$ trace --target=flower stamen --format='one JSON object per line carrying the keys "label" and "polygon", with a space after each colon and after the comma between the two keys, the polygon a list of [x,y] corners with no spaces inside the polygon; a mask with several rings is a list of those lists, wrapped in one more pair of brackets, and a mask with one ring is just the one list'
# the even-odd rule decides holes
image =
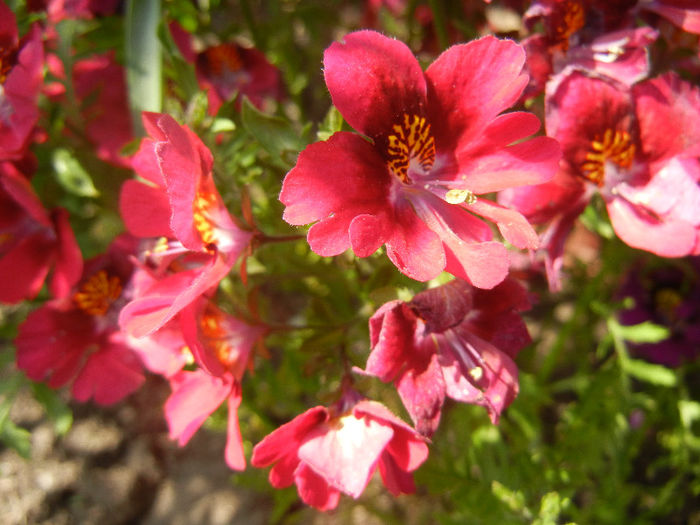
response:
{"label": "flower stamen", "polygon": [[209,212],[217,203],[215,196],[211,193],[207,192],[198,192],[193,203],[193,220],[194,226],[200,235],[203,243],[208,246],[216,243],[216,236],[214,227],[209,218]]}
{"label": "flower stamen", "polygon": [[613,130],[609,128],[604,133],[603,137],[597,136],[591,143],[590,149],[586,155],[586,160],[582,163],[581,168],[584,177],[600,187],[603,186],[605,175],[605,168],[607,163],[611,162],[622,168],[629,168],[634,160],[635,150],[635,146],[631,139],[629,133],[625,131]]}
{"label": "flower stamen", "polygon": [[74,295],[73,299],[78,307],[86,313],[95,316],[101,316],[105,314],[113,302],[117,300],[120,296],[122,291],[122,286],[120,280],[117,276],[109,276],[105,270],[100,270],[89,278],[81,287],[79,292]]}
{"label": "flower stamen", "polygon": [[234,364],[239,355],[227,339],[228,334],[222,325],[222,320],[223,316],[219,313],[208,311],[201,316],[200,323],[200,328],[203,336],[206,340],[207,345],[213,350],[217,358],[224,366],[229,367]]}
{"label": "flower stamen", "polygon": [[408,173],[413,160],[423,172],[428,172],[433,166],[435,159],[435,143],[431,131],[431,127],[423,116],[404,114],[402,123],[393,125],[392,129],[394,133],[388,136],[388,142],[387,151],[389,158],[387,165],[390,171],[404,183],[411,183]]}

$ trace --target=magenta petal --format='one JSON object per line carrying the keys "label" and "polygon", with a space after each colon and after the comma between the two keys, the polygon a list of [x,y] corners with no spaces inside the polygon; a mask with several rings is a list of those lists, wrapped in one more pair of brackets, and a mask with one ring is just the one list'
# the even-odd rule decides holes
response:
{"label": "magenta petal", "polygon": [[384,244],[390,227],[383,218],[375,215],[363,214],[355,217],[350,224],[348,231],[351,245],[354,253],[359,257],[366,257],[372,254]]}
{"label": "magenta petal", "polygon": [[299,464],[299,460],[296,454],[296,449],[278,459],[278,460],[270,470],[268,478],[271,485],[276,488],[284,488],[289,486],[295,481],[294,474]]}
{"label": "magenta petal", "polygon": [[174,390],[165,404],[164,410],[169,429],[170,439],[177,439],[180,446],[186,444],[192,436],[203,423],[221,404],[229,395],[231,391],[231,384],[219,378],[214,377],[202,371],[181,372],[174,377],[179,381],[173,382]]}
{"label": "magenta petal", "polygon": [[[372,333],[372,350],[368,358],[365,371],[374,375],[384,382],[392,381],[406,362],[406,357],[410,354],[413,347],[413,338],[416,327],[416,319],[410,310],[400,300],[390,303],[395,306],[384,312],[377,312],[370,321],[370,329]],[[375,321],[381,318],[381,326]]]}
{"label": "magenta petal", "polygon": [[401,469],[396,463],[393,457],[389,453],[384,453],[381,457],[378,466],[383,481],[388,490],[395,496],[402,494],[411,494],[415,492],[415,485],[412,474]]}
{"label": "magenta petal", "polygon": [[233,261],[225,259],[215,253],[206,265],[198,269],[182,272],[168,276],[150,288],[145,296],[135,299],[129,303],[121,310],[119,320],[120,328],[134,337],[142,337],[148,335],[161,327],[191,303],[217,285],[230,269]]}
{"label": "magenta petal", "polygon": [[500,232],[506,240],[518,248],[525,249],[536,249],[539,245],[539,240],[537,234],[525,218],[518,212],[501,206],[485,199],[478,199],[477,201],[469,205],[468,209],[496,223]]}
{"label": "magenta petal", "polygon": [[173,235],[170,225],[170,218],[171,214],[169,201],[163,189],[134,180],[126,180],[122,186],[119,203],[120,214],[128,231],[138,237],[172,237]]}
{"label": "magenta petal", "polygon": [[26,237],[16,244],[13,249],[0,258],[0,301],[7,303],[14,303],[33,298],[37,295],[43,284],[53,260],[55,246],[53,241],[40,233]]}
{"label": "magenta petal", "polygon": [[391,126],[405,114],[423,115],[424,110],[426,87],[423,73],[418,62],[408,47],[400,41],[386,37],[377,32],[364,30],[351,33],[345,36],[342,42],[335,42],[324,52],[324,76],[334,104],[346,120],[355,130],[374,138],[391,131]]}
{"label": "magenta petal", "polygon": [[430,65],[425,74],[428,81],[430,121],[434,126],[435,140],[441,149],[446,149],[475,140],[485,127],[500,113],[514,104],[527,84],[528,76],[521,72],[526,58],[522,47],[514,42],[488,36],[465,44],[453,46],[444,52]]}
{"label": "magenta petal", "polygon": [[349,226],[354,216],[351,212],[344,214],[336,214],[318,222],[311,227],[307,235],[307,240],[311,249],[316,253],[322,256],[327,257],[338,255],[346,250],[350,247],[350,241],[348,233]]}
{"label": "magenta petal", "polygon": [[235,383],[229,396],[228,401],[228,409],[227,440],[225,450],[225,459],[228,466],[235,470],[244,470],[246,465],[238,419],[238,408],[241,402],[241,393],[239,384]]}
{"label": "magenta petal", "polygon": [[432,354],[425,367],[419,368],[412,367],[403,372],[397,382],[396,387],[403,403],[419,433],[426,436],[432,436],[439,425],[442,406],[444,402],[445,390],[445,385],[441,369],[437,361],[434,341],[429,337],[422,342]]}
{"label": "magenta petal", "polygon": [[283,458],[288,454],[294,454],[307,433],[327,419],[328,415],[326,407],[318,406],[310,409],[277,429],[268,435],[254,447],[251,462],[254,467],[265,467]]}
{"label": "magenta petal", "polygon": [[[52,301],[33,311],[19,327],[15,343],[17,350],[16,357],[17,367],[25,372],[29,378],[35,381],[43,381],[50,378],[54,387],[62,386],[74,376],[78,370],[86,347],[94,338],[91,321],[85,316],[72,311],[63,311],[58,309],[63,301]],[[70,331],[63,329],[66,325],[72,327]]]}
{"label": "magenta petal", "polygon": [[387,447],[385,452],[390,454],[399,469],[409,472],[416,470],[427,458],[429,454],[429,450],[428,445],[423,437],[417,435],[413,429],[404,424],[403,426],[394,425],[394,437]]}
{"label": "magenta petal", "polygon": [[304,464],[300,463],[294,475],[299,496],[306,504],[310,505],[319,510],[324,511],[335,509],[339,501],[340,494],[338,490],[330,486],[323,477],[315,473],[311,468]]}
{"label": "magenta petal", "polygon": [[689,223],[682,221],[663,221],[651,215],[642,208],[631,204],[623,198],[614,198],[607,202],[607,208],[613,228],[620,239],[631,247],[643,249],[664,257],[678,257],[690,254],[695,247],[697,236],[696,229]]}
{"label": "magenta petal", "polygon": [[499,191],[508,188],[519,186],[541,184],[553,178],[557,170],[561,156],[561,151],[557,141],[548,137],[535,137],[520,143],[503,148],[495,152],[481,156],[472,160],[460,157],[460,172],[466,174],[465,185],[476,194],[481,194]]}
{"label": "magenta petal", "polygon": [[68,219],[68,211],[59,208],[54,214],[55,229],[58,241],[57,251],[57,255],[52,278],[49,287],[53,296],[59,298],[64,297],[69,295],[72,288],[80,279],[83,269],[83,261],[81,252],[76,240]]}
{"label": "magenta petal", "polygon": [[163,175],[172,212],[171,221],[171,227],[177,238],[183,245],[192,250],[199,250],[202,245],[202,241],[194,226],[193,207],[201,179],[209,174],[212,162],[211,154],[188,128],[180,125],[169,115],[162,115],[158,121],[158,126],[165,134],[166,140],[157,144],[156,153],[161,171]]}
{"label": "magenta petal", "polygon": [[87,361],[75,380],[72,389],[72,396],[79,401],[86,401],[93,396],[96,403],[102,405],[109,405],[119,401],[139,388],[145,380],[140,363],[131,349],[120,343],[109,343],[90,355]]}
{"label": "magenta petal", "polygon": [[[700,89],[680,79],[676,74],[668,73],[657,78],[636,85],[633,89],[633,93],[639,125],[642,147],[653,162],[674,156],[682,153],[695,156],[700,155]],[[669,130],[683,130],[682,133],[669,132]],[[665,125],[658,125],[661,121]]]}
{"label": "magenta petal", "polygon": [[458,401],[486,406],[493,424],[498,422],[502,410],[510,404],[517,395],[519,387],[517,378],[518,374],[516,365],[509,356],[489,343],[465,330],[461,330],[458,335],[459,345],[441,347],[440,359],[445,379],[447,396]]}
{"label": "magenta petal", "polygon": [[674,220],[686,222],[697,227],[700,223],[700,163],[697,159],[691,158],[674,157],[668,161],[654,174],[646,185],[640,188],[624,187],[618,187],[620,194],[631,202],[643,206],[652,211],[664,220]]}
{"label": "magenta petal", "polygon": [[355,498],[359,497],[369,481],[381,453],[394,434],[391,427],[369,418],[358,418],[353,415],[339,417],[339,420],[317,426],[309,434],[299,448],[299,458],[328,482],[328,484]]}
{"label": "magenta petal", "polygon": [[437,276],[445,268],[445,258],[444,249],[438,235],[418,218],[409,205],[404,205],[396,207],[396,223],[390,239],[386,242],[387,254],[390,259],[402,273],[418,281],[427,281]]}
{"label": "magenta petal", "polygon": [[[700,34],[700,7],[696,4],[690,1],[683,2],[683,0],[677,1],[652,0],[642,4],[643,8],[657,13],[671,21],[676,25],[691,33]],[[674,3],[679,5],[673,5]]]}
{"label": "magenta petal", "polygon": [[296,165],[285,177],[279,199],[286,207],[282,218],[287,222],[294,225],[302,225],[327,218],[332,214],[348,217],[348,223],[354,215],[369,213],[375,215],[382,210],[390,208],[387,199],[390,176],[382,159],[373,145],[356,134],[345,132],[333,134],[329,140],[309,145],[299,156]]}
{"label": "magenta petal", "polygon": [[450,243],[446,251],[447,262],[445,270],[454,275],[468,281],[477,288],[491,289],[504,280],[508,273],[510,261],[507,250],[504,245],[498,242],[484,242],[480,243]]}

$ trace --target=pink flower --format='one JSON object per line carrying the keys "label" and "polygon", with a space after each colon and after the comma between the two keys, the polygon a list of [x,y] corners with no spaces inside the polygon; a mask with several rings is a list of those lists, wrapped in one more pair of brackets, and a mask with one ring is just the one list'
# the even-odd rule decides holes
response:
{"label": "pink flower", "polygon": [[342,399],[329,408],[316,406],[275,430],[254,447],[251,464],[256,467],[265,467],[274,464],[269,474],[270,483],[276,488],[283,488],[295,483],[300,497],[306,503],[324,511],[336,508],[341,491],[357,499],[365,488],[377,467],[385,484],[392,494],[413,493],[415,488],[411,473],[427,458],[428,448],[424,440],[380,403],[364,399],[353,391],[346,391]]}
{"label": "pink flower", "polygon": [[527,51],[527,68],[531,76],[530,83],[525,92],[525,99],[540,95],[549,81],[548,89],[552,89],[562,77],[577,69],[589,75],[609,77],[627,85],[631,85],[645,78],[650,70],[648,46],[654,42],[658,35],[656,31],[648,27],[633,28],[630,21],[621,25],[621,20],[629,18],[621,7],[602,3],[588,3],[577,0],[538,0],[532,4],[523,17],[527,26],[534,26],[537,21],[543,21],[544,33],[530,36],[521,42]]}
{"label": "pink flower", "polygon": [[68,220],[68,213],[64,210],[56,210],[51,216],[46,212],[27,179],[15,169],[14,165],[8,162],[0,162],[0,302],[13,303],[33,298],[38,294],[52,266],[53,274],[49,284],[49,289],[54,297],[65,297],[80,277],[82,270],[82,258]]}
{"label": "pink flower", "polygon": [[[79,121],[70,123],[65,129],[69,135],[73,128],[84,130],[85,137],[96,147],[96,153],[99,158],[120,167],[131,168],[131,161],[120,154],[123,147],[133,139],[130,114],[128,107],[124,68],[114,60],[114,53],[108,52],[103,54],[97,54],[75,61],[73,65],[72,80],[76,95],[80,104],[79,111]],[[49,72],[60,81],[49,82],[44,85],[44,92],[55,104],[64,105],[70,103],[65,97],[65,80],[66,76],[63,63],[57,55],[49,53],[46,58]]]}
{"label": "pink flower", "polygon": [[141,271],[149,272],[151,285],[137,290],[137,296],[121,311],[120,324],[125,331],[136,337],[147,335],[161,327],[185,307],[217,286],[219,282],[229,271],[250,240],[252,234],[242,230],[234,223],[214,185],[212,174],[213,159],[210,152],[191,130],[179,124],[169,115],[144,113],[144,125],[150,137],[143,140],[140,148],[133,160],[134,169],[146,181],[129,180],[123,184],[120,201],[120,211],[127,228],[135,237],[156,238],[144,245],[150,248],[143,253],[144,259]]}
{"label": "pink flower", "polygon": [[554,174],[560,153],[556,142],[543,136],[521,141],[538,130],[540,121],[532,114],[521,112],[500,114],[518,99],[528,79],[521,71],[524,61],[524,50],[515,43],[488,37],[446,50],[424,73],[406,45],[371,31],[360,31],[347,35],[342,43],[334,43],[324,54],[325,79],[335,105],[351,126],[371,140],[350,132],[337,132],[327,141],[307,146],[285,179],[279,199],[286,205],[283,218],[292,225],[314,223],[307,236],[311,249],[323,256],[337,255],[351,247],[357,256],[366,257],[385,244],[388,256],[401,272],[416,280],[427,281],[445,270],[484,288],[491,288],[503,280],[508,272],[508,255],[504,245],[493,240],[492,230],[476,214],[494,221],[507,241],[520,248],[536,248],[537,236],[525,219],[518,213],[476,196],[510,187],[547,181]]}
{"label": "pink flower", "polygon": [[129,257],[134,247],[134,240],[128,237],[121,237],[113,242],[108,253],[86,262],[83,278],[69,297],[49,301],[29,315],[21,326],[15,342],[17,348],[16,363],[33,381],[46,381],[50,387],[57,388],[72,382],[71,394],[76,400],[85,402],[92,397],[96,403],[104,405],[115,403],[137,389],[145,381],[139,360],[129,347],[117,325],[117,317],[120,306],[124,303],[132,267]]}
{"label": "pink flower", "polygon": [[[700,224],[700,128],[697,123],[700,112],[700,91],[671,73],[637,84],[630,91],[605,81],[574,73],[562,81],[559,87],[547,100],[547,128],[549,133],[561,143],[564,154],[562,172],[551,181],[542,185],[511,190],[500,195],[504,202],[515,206],[533,221],[554,220],[547,234],[554,242],[549,247],[549,266],[552,271],[559,267],[563,242],[575,219],[596,191],[603,197],[615,232],[628,245],[667,257],[676,257],[698,253]],[[550,280],[556,284],[558,278],[551,275]]]}
{"label": "pink flower", "polygon": [[35,25],[20,43],[18,39],[17,27],[14,14],[4,3],[0,2],[0,161],[22,158],[39,116],[37,101],[43,78],[43,51],[40,28]]}
{"label": "pink flower", "polygon": [[165,413],[172,439],[177,439],[180,446],[185,445],[200,426],[224,401],[228,401],[228,426],[225,459],[230,468],[242,471],[246,466],[237,414],[241,400],[241,379],[248,364],[253,346],[264,334],[264,327],[250,325],[224,313],[212,303],[203,300],[187,309],[181,314],[183,333],[200,369],[195,371],[182,371],[171,377],[172,394],[165,404]]}
{"label": "pink flower", "polygon": [[240,107],[240,98],[246,96],[257,108],[262,108],[271,100],[282,100],[285,94],[279,69],[270,63],[260,50],[233,42],[223,43],[208,47],[199,53],[195,53],[191,35],[174,21],[170,26],[171,33],[180,51],[185,59],[195,64],[197,78],[200,88],[207,91],[210,114],[215,115],[224,102],[237,98],[237,107]]}
{"label": "pink flower", "polygon": [[97,156],[101,159],[121,167],[130,167],[130,161],[120,155],[121,149],[133,139],[130,114],[128,108],[124,68],[114,60],[113,52],[95,56],[76,62],[73,72],[73,78],[77,96],[83,101],[82,112],[85,122],[83,123],[87,137],[96,147]]}
{"label": "pink flower", "polygon": [[458,401],[486,406],[493,423],[497,423],[502,410],[510,404],[518,393],[517,369],[513,360],[519,350],[530,342],[529,334],[518,312],[530,308],[526,292],[515,280],[507,279],[492,290],[478,290],[459,280],[419,293],[410,302],[394,301],[385,304],[370,318],[370,335],[372,350],[366,365],[366,372],[386,382],[393,381],[406,408],[420,433],[430,437],[438,427],[443,403],[446,396]]}

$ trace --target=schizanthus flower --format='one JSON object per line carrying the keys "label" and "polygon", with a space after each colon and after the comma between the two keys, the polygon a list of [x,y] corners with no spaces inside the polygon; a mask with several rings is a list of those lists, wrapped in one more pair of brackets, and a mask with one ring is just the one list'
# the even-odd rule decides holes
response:
{"label": "schizanthus flower", "polygon": [[114,241],[107,253],[86,262],[83,277],[68,297],[49,301],[29,315],[20,328],[16,340],[18,368],[24,370],[29,378],[35,381],[46,381],[50,387],[57,388],[72,382],[71,394],[77,401],[86,401],[92,397],[96,403],[105,405],[115,403],[137,389],[144,380],[141,363],[128,345],[124,334],[119,331],[117,320],[119,310],[126,301],[129,293],[128,286],[133,267],[130,261],[135,245],[135,239],[124,236]]}
{"label": "schizanthus flower", "polygon": [[420,293],[407,303],[397,300],[385,304],[370,318],[370,335],[372,350],[366,365],[366,372],[386,382],[393,381],[418,431],[429,436],[437,429],[445,397],[486,407],[493,423],[497,423],[503,409],[511,403],[518,393],[517,369],[513,360],[520,349],[530,342],[528,331],[518,312],[530,308],[526,292],[515,280],[508,279],[491,290],[479,290],[459,280]]}
{"label": "schizanthus flower", "polygon": [[621,298],[627,297],[633,299],[633,306],[620,312],[619,318],[623,325],[635,325],[646,322],[651,322],[669,329],[669,337],[661,341],[652,343],[630,343],[630,349],[633,354],[653,362],[675,367],[700,357],[700,257],[691,257],[674,264],[667,264],[650,267],[633,269],[627,276],[617,296]]}
{"label": "schizanthus flower", "polygon": [[27,180],[10,162],[0,162],[0,302],[13,303],[33,298],[38,294],[52,266],[53,274],[48,287],[54,297],[62,297],[68,294],[71,288],[80,277],[82,269],[82,258],[68,220],[68,213],[64,210],[57,210],[49,216]]}
{"label": "schizanthus flower", "polygon": [[143,264],[139,270],[148,274],[140,277],[133,301],[122,310],[119,323],[125,331],[136,337],[148,335],[164,325],[184,308],[216,287],[220,281],[229,271],[247,245],[252,235],[237,226],[229,214],[214,184],[212,172],[213,159],[211,153],[195,134],[185,126],[180,125],[171,116],[144,112],[143,122],[150,137],[143,140],[140,148],[133,160],[134,168],[144,181],[130,180],[123,185],[120,201],[121,213],[127,228],[133,235],[150,240],[144,243]]}
{"label": "schizanthus flower", "polygon": [[34,25],[29,33],[19,41],[14,13],[0,0],[0,161],[11,159],[18,159],[24,156],[26,146],[39,117],[37,98],[42,85],[44,60],[40,28]]}
{"label": "schizanthus flower", "polygon": [[[500,196],[503,202],[515,206],[533,222],[552,221],[547,232],[549,268],[555,274],[561,262],[563,241],[577,216],[585,207],[594,193],[599,193],[604,200],[615,232],[628,245],[669,258],[700,253],[700,128],[697,123],[700,116],[700,91],[671,73],[637,84],[630,90],[608,81],[574,73],[565,78],[547,99],[547,131],[561,143],[564,155],[562,169],[552,181],[538,186],[512,189]],[[558,276],[550,274],[550,283],[558,284]]]}
{"label": "schizanthus flower", "polygon": [[337,506],[341,491],[357,499],[363,491],[377,467],[385,484],[392,494],[413,493],[415,488],[411,472],[418,468],[428,456],[428,446],[415,431],[395,416],[382,404],[361,398],[355,391],[347,390],[339,402],[330,407],[316,406],[275,430],[254,447],[251,463],[256,467],[273,466],[269,474],[270,484],[279,489],[295,483],[300,497],[304,502],[321,510],[330,510]]}
{"label": "schizanthus flower", "polygon": [[363,135],[342,131],[305,149],[285,179],[279,199],[285,204],[284,219],[292,225],[315,223],[308,232],[308,243],[317,254],[333,257],[351,247],[356,255],[365,258],[385,244],[389,259],[406,275],[420,281],[430,280],[445,269],[481,288],[492,288],[504,279],[508,271],[508,255],[504,245],[493,240],[492,230],[477,215],[495,222],[506,240],[520,248],[536,248],[537,236],[525,219],[518,213],[478,196],[514,186],[541,183],[554,176],[560,154],[557,142],[545,136],[522,140],[539,130],[539,120],[532,114],[522,112],[502,113],[518,99],[528,80],[522,69],[526,55],[518,44],[489,37],[447,49],[424,73],[410,50],[402,43],[372,31],[353,32],[326,50],[324,57],[325,80],[334,103],[350,125]]}
{"label": "schizanthus flower", "polygon": [[236,99],[237,107],[240,107],[241,98],[245,96],[257,107],[263,109],[270,100],[281,100],[284,96],[284,91],[281,74],[278,68],[271,64],[262,52],[255,48],[247,47],[235,42],[227,42],[208,47],[197,53],[195,52],[191,35],[174,21],[170,26],[170,31],[184,58],[195,65],[195,71],[200,88],[207,92],[209,114],[215,115],[224,103]]}
{"label": "schizanthus flower", "polygon": [[180,445],[185,445],[203,422],[226,400],[228,405],[228,424],[225,460],[231,469],[242,470],[246,467],[237,413],[241,400],[241,379],[249,363],[253,345],[263,336],[264,328],[247,324],[222,311],[212,303],[201,300],[182,312],[180,317],[184,337],[200,369],[195,371],[182,371],[169,378],[174,391],[165,404],[165,411],[171,438],[176,439]]}

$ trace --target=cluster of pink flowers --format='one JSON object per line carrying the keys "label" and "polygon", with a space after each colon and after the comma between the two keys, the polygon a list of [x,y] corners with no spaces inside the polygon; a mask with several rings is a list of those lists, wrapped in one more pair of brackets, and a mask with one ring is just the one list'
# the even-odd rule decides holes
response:
{"label": "cluster of pink flowers", "polygon": [[[371,30],[351,32],[325,50],[322,70],[333,104],[354,131],[340,131],[305,148],[283,180],[279,196],[287,224],[308,227],[307,244],[318,255],[331,258],[351,249],[356,257],[367,258],[382,248],[397,270],[414,281],[427,282],[446,272],[455,279],[429,287],[408,301],[393,300],[379,307],[370,319],[366,368],[347,369],[334,404],[312,408],[272,432],[253,448],[252,465],[271,468],[268,479],[275,488],[295,484],[303,502],[325,511],[337,506],[341,492],[359,498],[376,469],[392,495],[415,491],[412,473],[427,459],[430,439],[438,429],[446,398],[483,407],[494,425],[518,394],[517,353],[531,341],[521,314],[532,302],[525,287],[510,274],[515,249],[530,251],[534,265],[543,260],[552,289],[560,287],[564,242],[576,219],[596,194],[603,198],[615,233],[628,245],[666,257],[700,255],[700,90],[672,72],[650,77],[648,46],[659,36],[650,26],[634,26],[636,18],[655,12],[691,32],[700,33],[700,9],[682,1],[661,0],[620,3],[538,0],[524,13],[527,26],[542,22],[544,33],[530,35],[522,44],[490,36],[448,48],[424,71],[407,45]],[[52,48],[52,26],[62,19],[105,14],[87,0],[68,9],[61,1],[46,1],[48,27],[33,26],[20,40],[12,11],[0,1],[0,301],[10,303],[36,298],[48,277],[48,299],[24,320],[16,339],[17,365],[30,378],[56,388],[69,384],[74,399],[111,405],[142,386],[145,368],[166,378],[172,390],[164,408],[171,438],[184,446],[210,415],[227,402],[228,422],[225,461],[231,469],[244,470],[246,462],[238,416],[245,372],[253,367],[254,350],[271,329],[263,321],[237,318],[215,301],[222,280],[255,249],[263,234],[230,214],[215,184],[213,154],[191,129],[164,113],[143,113],[146,135],[131,158],[119,154],[132,138],[122,68],[111,53],[78,60],[68,72]],[[45,210],[29,181],[36,163],[30,146],[40,138],[38,98],[63,101],[65,78],[71,77],[96,157],[137,174],[122,185],[118,205],[126,231],[102,254],[84,262],[64,209]],[[196,53],[185,30],[173,24],[171,32],[207,94],[212,116],[228,100],[246,96],[260,109],[284,96],[280,73],[258,50],[227,42]],[[352,375],[393,383],[413,425],[404,422],[380,402],[366,398],[353,387]],[[544,95],[544,127],[532,112],[510,108]],[[43,81],[45,66],[55,79]]]}

